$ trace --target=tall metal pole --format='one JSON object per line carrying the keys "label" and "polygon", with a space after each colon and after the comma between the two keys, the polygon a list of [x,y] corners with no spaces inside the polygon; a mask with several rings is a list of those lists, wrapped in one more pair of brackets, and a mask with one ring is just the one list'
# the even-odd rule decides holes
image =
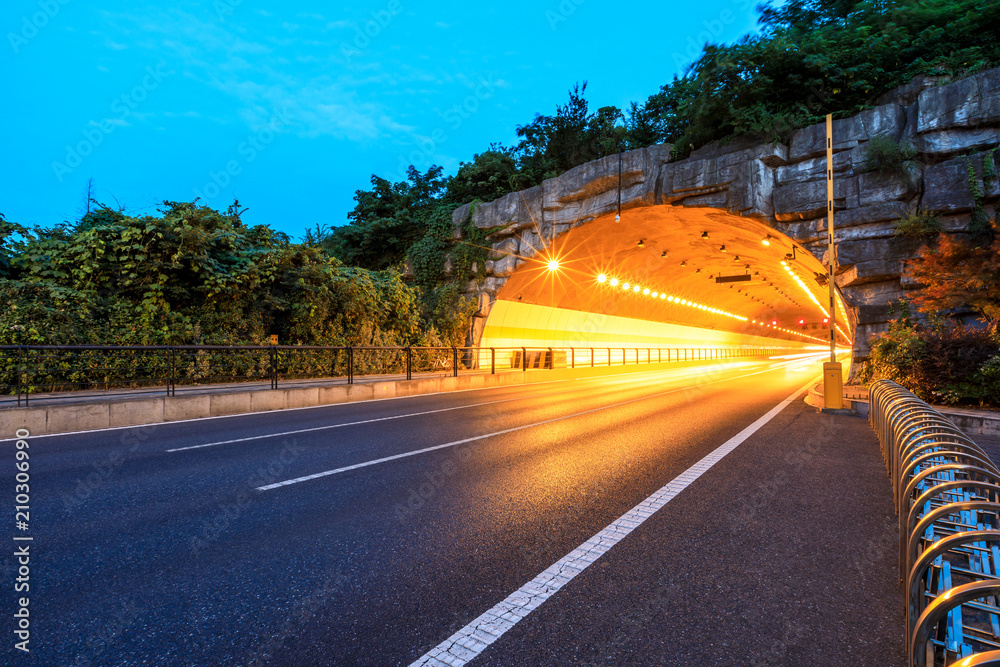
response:
{"label": "tall metal pole", "polygon": [[830,329],[830,362],[836,363],[836,333],[835,322],[836,318],[835,303],[835,270],[836,260],[834,238],[834,198],[833,175],[832,114],[826,114],[826,141],[827,175],[828,232],[828,270]]}
{"label": "tall metal pole", "polygon": [[836,263],[834,236],[834,215],[833,152],[832,143],[833,131],[832,114],[827,114],[826,119],[827,194],[828,218],[828,253],[829,318],[830,332],[830,361],[824,364],[824,409],[833,410],[841,410],[843,406],[842,366],[836,359],[835,269]]}
{"label": "tall metal pole", "polygon": [[620,222],[621,206],[622,175],[622,149],[620,144],[619,148],[618,175],[617,209],[617,212],[615,218],[616,223]]}

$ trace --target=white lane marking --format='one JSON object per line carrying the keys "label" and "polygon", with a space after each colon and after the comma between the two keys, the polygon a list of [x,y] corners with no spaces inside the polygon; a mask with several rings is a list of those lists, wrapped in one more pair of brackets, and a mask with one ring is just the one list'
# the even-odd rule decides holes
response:
{"label": "white lane marking", "polygon": [[229,440],[182,447],[165,450],[167,453],[171,453],[222,445],[243,442],[294,435],[332,429],[380,422],[405,418],[439,413],[507,402],[520,399],[505,399],[501,400],[451,407],[364,420],[323,426],[276,433],[272,433]]}
{"label": "white lane marking", "polygon": [[[690,389],[690,387],[681,387],[675,389],[648,395],[567,415],[454,441],[347,466],[257,487],[256,491],[265,491],[342,473],[447,448],[561,421],[597,412],[657,398]],[[771,368],[743,375],[703,383],[701,386],[740,379],[771,371],[794,362],[788,362]]]}
{"label": "white lane marking", "polygon": [[[140,428],[148,428],[208,420],[236,419],[254,416],[270,412],[281,413],[297,411],[321,409],[334,409],[340,407],[417,398],[482,391],[509,389],[542,385],[605,379],[611,377],[646,375],[671,371],[676,369],[654,369],[652,370],[640,370],[594,376],[556,380],[542,380],[504,385],[423,393],[334,404],[329,404],[236,414],[184,419],[126,426],[112,427],[58,433],[31,435],[34,439],[80,435]],[[700,369],[711,367],[738,365],[742,366],[754,363],[767,363],[768,359],[748,360],[688,367]],[[13,442],[19,438],[0,438],[0,443]],[[202,396],[214,394],[192,394],[192,396]],[[662,362],[666,363],[685,363],[683,362]],[[341,386],[339,385],[319,385],[324,386]],[[70,403],[75,406],[80,403]]]}
{"label": "white lane marking", "polygon": [[706,456],[516,591],[412,663],[409,667],[460,667],[473,659],[619,542],[772,419],[812,384],[813,379],[732,438]]}
{"label": "white lane marking", "polygon": [[[351,422],[334,424],[297,430],[272,433],[169,449],[164,452],[172,453],[236,443],[289,436],[312,432],[400,419],[471,408],[547,397],[590,390],[581,387],[562,391],[535,394],[486,402],[457,406]],[[696,370],[686,369],[669,369],[661,372],[669,375],[670,379],[684,379],[690,376],[700,374]],[[653,378],[640,383],[631,382],[626,379],[616,380],[609,385],[629,383],[637,389],[660,380]]]}

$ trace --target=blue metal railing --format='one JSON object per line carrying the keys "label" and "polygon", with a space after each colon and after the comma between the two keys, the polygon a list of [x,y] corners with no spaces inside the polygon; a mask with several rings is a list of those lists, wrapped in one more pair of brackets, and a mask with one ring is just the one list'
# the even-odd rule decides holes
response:
{"label": "blue metal railing", "polygon": [[899,572],[905,595],[906,649],[910,665],[923,667],[954,665],[1000,665],[1000,471],[985,452],[953,423],[903,387],[891,381],[881,380],[870,386],[869,420],[876,433],[892,484],[895,508],[899,519]]}

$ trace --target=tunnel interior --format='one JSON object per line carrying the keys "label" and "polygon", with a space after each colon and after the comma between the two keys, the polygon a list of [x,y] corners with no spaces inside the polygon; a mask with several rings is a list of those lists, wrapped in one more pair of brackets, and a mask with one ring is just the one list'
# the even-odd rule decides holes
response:
{"label": "tunnel interior", "polygon": [[[838,346],[850,347],[854,329],[839,291],[834,314],[830,312],[827,270],[818,259],[763,222],[715,209],[664,205],[623,210],[619,223],[612,212],[546,239],[536,232],[522,235],[521,260],[488,309],[478,342],[483,347],[695,347],[760,347],[829,350],[831,319],[835,328]],[[522,250],[530,238],[532,253]]]}

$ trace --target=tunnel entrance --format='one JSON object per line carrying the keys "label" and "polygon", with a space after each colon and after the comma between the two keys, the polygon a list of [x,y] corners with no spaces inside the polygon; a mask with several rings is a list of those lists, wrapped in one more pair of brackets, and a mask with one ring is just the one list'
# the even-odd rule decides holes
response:
{"label": "tunnel entrance", "polygon": [[[817,259],[785,236],[760,221],[713,208],[660,205],[626,209],[617,223],[613,211],[546,239],[536,226],[518,232],[519,252],[508,259],[515,268],[492,302],[481,305],[475,343],[485,347],[642,347],[680,346],[695,347],[771,347],[828,349],[830,318],[826,268]],[[835,319],[838,345],[851,346],[853,327],[838,291]]]}

